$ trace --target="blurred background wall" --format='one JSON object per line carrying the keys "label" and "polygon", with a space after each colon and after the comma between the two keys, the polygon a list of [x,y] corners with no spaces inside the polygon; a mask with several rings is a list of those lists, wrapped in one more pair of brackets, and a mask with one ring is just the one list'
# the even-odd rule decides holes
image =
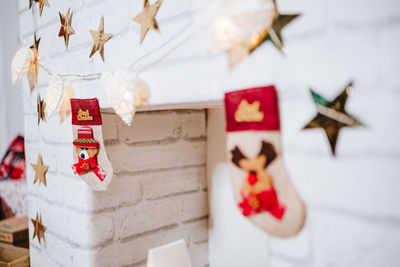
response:
{"label": "blurred background wall", "polygon": [[19,12],[18,5],[18,1],[3,1],[2,6],[0,9],[0,87],[0,151],[1,158],[11,140],[19,133],[23,134],[23,107],[21,85],[12,86],[11,79],[10,63],[15,52],[20,47],[19,36],[19,21],[18,16]]}

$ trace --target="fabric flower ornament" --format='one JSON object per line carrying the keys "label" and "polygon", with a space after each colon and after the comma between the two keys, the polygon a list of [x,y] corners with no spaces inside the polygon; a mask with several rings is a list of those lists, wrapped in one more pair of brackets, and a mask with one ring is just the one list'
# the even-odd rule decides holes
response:
{"label": "fabric flower ornament", "polygon": [[113,72],[104,72],[100,79],[100,83],[104,93],[108,101],[112,107],[115,111],[128,126],[130,126],[136,110],[136,95],[135,84],[132,76],[129,72],[120,69]]}
{"label": "fabric flower ornament", "polygon": [[19,81],[24,76],[28,73],[30,65],[30,62],[33,60],[34,56],[34,52],[29,48],[20,48],[16,53],[12,61],[11,67],[12,77],[12,81],[13,85]]}

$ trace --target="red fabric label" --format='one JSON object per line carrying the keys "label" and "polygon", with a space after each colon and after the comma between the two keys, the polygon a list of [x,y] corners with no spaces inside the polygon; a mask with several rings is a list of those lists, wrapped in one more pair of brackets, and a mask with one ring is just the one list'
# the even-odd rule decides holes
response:
{"label": "red fabric label", "polygon": [[71,99],[72,125],[102,125],[102,122],[98,100],[96,97],[91,99]]}
{"label": "red fabric label", "polygon": [[275,88],[272,84],[271,86],[252,88],[225,93],[226,132],[240,131],[255,130],[261,131],[268,130],[280,130],[279,106],[277,93]]}

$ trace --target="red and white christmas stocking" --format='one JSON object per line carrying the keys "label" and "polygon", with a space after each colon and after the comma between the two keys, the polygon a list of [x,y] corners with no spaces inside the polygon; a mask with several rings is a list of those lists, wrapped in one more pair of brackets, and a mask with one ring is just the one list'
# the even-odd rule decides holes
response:
{"label": "red and white christmas stocking", "polygon": [[257,226],[271,235],[282,237],[287,237],[297,234],[303,227],[305,220],[305,207],[287,173],[282,155],[280,126],[279,109],[277,93],[274,86],[267,86],[230,92],[225,94],[225,102],[228,158],[230,162],[231,178],[235,200],[241,213]]}
{"label": "red and white christmas stocking", "polygon": [[73,142],[74,148],[74,163],[72,167],[73,172],[81,177],[93,190],[100,191],[106,190],[112,179],[113,173],[112,165],[111,164],[107,157],[103,141],[102,128],[102,122],[99,104],[97,98],[91,99],[71,99],[72,124],[74,140]]}

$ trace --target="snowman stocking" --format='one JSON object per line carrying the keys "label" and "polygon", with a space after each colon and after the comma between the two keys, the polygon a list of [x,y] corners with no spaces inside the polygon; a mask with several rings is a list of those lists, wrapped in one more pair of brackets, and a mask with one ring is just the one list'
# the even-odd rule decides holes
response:
{"label": "snowman stocking", "polygon": [[241,213],[258,227],[272,235],[280,237],[287,237],[297,234],[304,225],[305,217],[305,207],[287,173],[282,155],[279,111],[277,93],[274,86],[263,87],[243,90],[226,93],[225,100],[227,139],[227,149],[230,166],[234,198]]}
{"label": "snowman stocking", "polygon": [[72,167],[73,172],[81,177],[93,190],[100,191],[106,190],[112,178],[113,174],[112,166],[107,157],[103,141],[102,128],[102,122],[99,105],[97,98],[91,99],[71,99],[72,122],[74,139],[73,143],[74,147],[74,162],[76,162]]}

